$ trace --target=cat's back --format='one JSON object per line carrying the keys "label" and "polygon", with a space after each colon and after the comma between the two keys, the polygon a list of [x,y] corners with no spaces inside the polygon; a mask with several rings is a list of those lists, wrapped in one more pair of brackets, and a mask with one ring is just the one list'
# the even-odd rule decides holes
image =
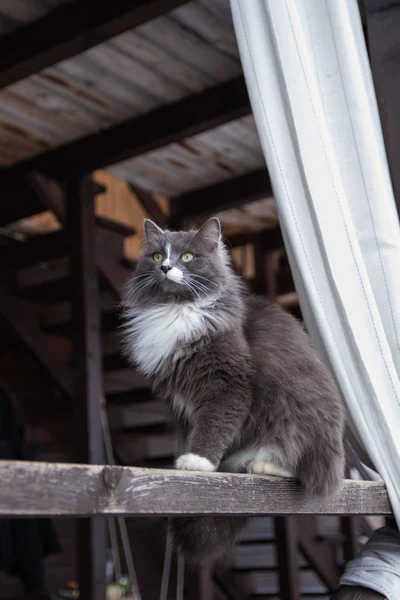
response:
{"label": "cat's back", "polygon": [[247,299],[247,307],[245,325],[245,335],[255,362],[265,362],[265,358],[269,358],[275,362],[280,361],[282,365],[293,364],[304,364],[308,362],[319,362],[308,336],[299,321],[277,304],[262,296],[250,295]]}

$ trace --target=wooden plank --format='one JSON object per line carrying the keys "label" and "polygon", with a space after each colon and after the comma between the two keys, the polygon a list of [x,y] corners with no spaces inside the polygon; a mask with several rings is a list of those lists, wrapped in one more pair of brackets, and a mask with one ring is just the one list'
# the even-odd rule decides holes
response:
{"label": "wooden plank", "polygon": [[58,258],[66,254],[67,249],[64,231],[60,230],[49,233],[32,236],[23,242],[16,242],[8,245],[0,250],[0,263],[12,265],[19,267],[25,267],[37,263],[51,259]]}
{"label": "wooden plank", "polygon": [[150,381],[142,375],[132,368],[128,368],[108,372],[104,374],[104,389],[107,394],[117,394],[130,391],[133,392],[139,389],[148,389],[150,386]]}
{"label": "wooden plank", "polygon": [[281,600],[300,600],[301,596],[300,588],[300,572],[298,562],[298,548],[297,525],[295,518],[292,516],[280,517],[275,517],[275,533],[279,583],[279,589]]}
{"label": "wooden plank", "polygon": [[[68,185],[66,195],[66,228],[70,250],[72,323],[73,327],[75,378],[75,429],[74,434],[77,459],[83,462],[100,463],[104,462],[104,455],[101,412],[100,404],[103,393],[99,299],[96,254],[96,230],[94,208],[93,186],[91,178],[71,180]],[[90,600],[105,598],[105,566],[107,535],[106,520],[91,520],[79,522],[77,539],[78,575],[81,596]]]}
{"label": "wooden plank", "polygon": [[36,170],[61,180],[85,174],[100,168],[120,162],[194,135],[240,117],[251,112],[246,86],[242,76],[230,81],[156,109],[142,116],[130,119],[98,133],[92,134],[18,164],[6,170],[7,175],[16,175],[31,170]]}
{"label": "wooden plank", "polygon": [[186,0],[121,0],[116,3],[111,3],[107,0],[90,0],[83,5],[80,0],[76,0],[55,9],[40,19],[24,26],[0,40],[0,89],[48,67],[78,54],[115,36],[138,26],[185,3]]}
{"label": "wooden plank", "polygon": [[178,64],[182,62],[193,71],[192,78],[197,77],[197,73],[202,73],[215,82],[226,81],[240,74],[241,68],[239,57],[230,57],[226,52],[220,50],[213,44],[209,43],[191,27],[187,27],[172,16],[167,15],[148,23],[141,29],[140,33],[150,44],[162,49],[167,55],[178,59]]}
{"label": "wooden plank", "polygon": [[0,516],[36,515],[83,516],[104,515],[153,516],[188,514],[253,515],[328,514],[359,514],[392,515],[385,484],[378,482],[345,480],[341,491],[336,495],[322,502],[305,497],[299,484],[295,481],[274,477],[219,473],[199,473],[170,470],[142,469],[130,467],[62,464],[36,462],[0,461]]}
{"label": "wooden plank", "polygon": [[171,199],[171,203],[175,205],[174,211],[179,214],[181,219],[187,217],[219,212],[224,209],[235,207],[272,195],[272,188],[267,169],[260,169],[250,173],[219,183],[197,190],[193,191]]}
{"label": "wooden plank", "polygon": [[109,424],[112,429],[134,429],[142,427],[147,427],[153,425],[159,425],[173,422],[172,416],[165,403],[157,400],[147,402],[135,402],[128,406],[112,404],[108,404],[108,410]]}
{"label": "wooden plank", "polygon": [[[237,575],[239,580],[247,580],[249,586],[252,591],[252,600],[258,600],[270,599],[279,600],[286,600],[286,596],[284,595],[282,586],[281,586],[276,572],[268,572],[256,571],[251,573]],[[298,593],[292,596],[293,600],[302,600],[308,598],[315,600],[327,593],[325,586],[319,582],[314,572],[310,570],[305,569],[300,571],[299,576],[300,583]],[[324,599],[327,600],[326,594]]]}
{"label": "wooden plank", "polygon": [[198,2],[193,2],[188,5],[177,9],[173,13],[173,17],[183,24],[187,27],[195,31],[201,38],[206,40],[220,49],[228,55],[238,58],[238,48],[235,33],[229,13],[228,14],[229,18],[221,18],[222,15],[213,13],[214,12]]}
{"label": "wooden plank", "polygon": [[[46,309],[41,319],[41,324],[44,329],[56,331],[63,331],[71,326],[71,305],[69,301],[65,301],[53,305]],[[108,294],[103,293],[99,298],[99,309],[101,313],[103,312],[112,313],[116,311],[116,304],[114,299]]]}
{"label": "wooden plank", "polygon": [[115,432],[112,436],[113,446],[115,455],[123,464],[127,464],[147,467],[152,465],[155,461],[164,460],[172,466],[174,457],[178,450],[178,441],[175,433],[168,432],[161,434],[146,434],[135,433],[135,434],[124,432]]}

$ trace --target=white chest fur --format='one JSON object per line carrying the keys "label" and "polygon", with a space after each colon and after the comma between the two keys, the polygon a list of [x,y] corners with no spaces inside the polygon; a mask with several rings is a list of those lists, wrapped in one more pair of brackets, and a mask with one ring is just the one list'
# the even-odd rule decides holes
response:
{"label": "white chest fur", "polygon": [[132,310],[131,314],[128,313],[128,321],[126,327],[126,334],[131,355],[142,373],[148,376],[156,374],[160,369],[164,360],[177,350],[177,344],[188,342],[200,337],[207,332],[207,322],[214,317],[210,311],[210,304],[192,302],[192,303],[171,304],[148,307],[139,312]]}

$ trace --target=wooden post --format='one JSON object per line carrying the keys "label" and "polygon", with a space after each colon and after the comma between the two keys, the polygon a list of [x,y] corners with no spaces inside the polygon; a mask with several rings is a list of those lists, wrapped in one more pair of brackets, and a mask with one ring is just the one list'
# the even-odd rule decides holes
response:
{"label": "wooden post", "polygon": [[364,0],[370,60],[386,149],[396,203],[398,212],[400,212],[400,113],[399,109],[400,97],[400,62],[398,58],[398,33],[400,25],[400,4],[391,0]]}
{"label": "wooden post", "polygon": [[[93,189],[90,177],[71,181],[67,189],[67,229],[70,245],[71,296],[74,350],[75,382],[75,413],[76,417],[74,434],[78,461],[99,464],[104,463],[104,455],[100,408],[100,400],[102,393],[101,346],[97,267],[95,254],[96,240]],[[86,600],[101,600],[105,598],[105,569],[106,523],[104,518],[86,519],[78,522],[78,574],[80,586],[80,597]]]}
{"label": "wooden post", "polygon": [[344,564],[354,559],[358,553],[360,548],[359,549],[358,521],[357,517],[349,517],[345,516],[340,518],[340,522],[341,532],[343,536],[343,543],[342,545],[343,551]]}
{"label": "wooden post", "polygon": [[298,561],[298,547],[297,526],[295,517],[275,517],[275,532],[278,567],[280,591],[279,597],[283,600],[301,600],[301,594]]}
{"label": "wooden post", "polygon": [[208,566],[202,566],[195,569],[191,568],[190,565],[185,565],[185,593],[184,598],[190,598],[190,600],[213,600],[214,596],[212,573],[212,568]]}
{"label": "wooden post", "polygon": [[276,273],[274,268],[273,259],[271,252],[266,251],[263,238],[261,236],[254,239],[254,254],[255,276],[255,290],[257,293],[264,294],[271,298],[275,297],[277,293],[276,286]]}

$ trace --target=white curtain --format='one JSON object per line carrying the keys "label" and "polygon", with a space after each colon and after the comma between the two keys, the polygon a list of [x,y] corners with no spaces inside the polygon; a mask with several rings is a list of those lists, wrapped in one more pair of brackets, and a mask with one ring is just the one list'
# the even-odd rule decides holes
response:
{"label": "white curtain", "polygon": [[375,467],[386,483],[397,520],[400,525],[400,231],[387,164],[374,92],[358,8],[356,0],[231,0],[234,23],[246,80],[259,134],[272,182],[286,245],[307,327],[335,375],[348,409],[350,423]]}

